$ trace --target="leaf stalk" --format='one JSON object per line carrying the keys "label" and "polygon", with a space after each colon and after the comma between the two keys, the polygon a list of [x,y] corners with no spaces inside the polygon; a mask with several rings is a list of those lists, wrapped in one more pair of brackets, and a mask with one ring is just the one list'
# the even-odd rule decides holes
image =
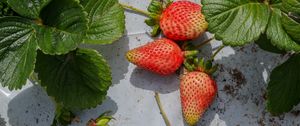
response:
{"label": "leaf stalk", "polygon": [[198,49],[209,43],[214,39],[216,38],[214,37],[211,38],[206,40],[200,44],[194,47],[197,49]]}
{"label": "leaf stalk", "polygon": [[146,16],[149,17],[151,16],[151,14],[147,12],[142,10],[129,5],[123,4],[120,3],[120,4],[123,8],[137,12]]}
{"label": "leaf stalk", "polygon": [[215,57],[225,46],[223,44],[222,47],[221,45],[213,55],[210,60],[213,61]]}
{"label": "leaf stalk", "polygon": [[271,4],[270,3],[270,0],[264,0],[263,2],[267,5]]}

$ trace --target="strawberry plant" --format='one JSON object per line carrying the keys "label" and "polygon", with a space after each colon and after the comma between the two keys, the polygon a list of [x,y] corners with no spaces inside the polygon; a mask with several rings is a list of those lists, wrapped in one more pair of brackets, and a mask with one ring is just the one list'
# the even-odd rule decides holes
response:
{"label": "strawberry plant", "polygon": [[271,74],[267,89],[267,108],[272,114],[277,115],[289,111],[300,102],[300,93],[299,95],[300,87],[300,53],[300,1],[298,0],[202,0],[203,9],[202,11],[206,18],[209,24],[208,31],[215,34],[216,39],[223,41],[223,44],[231,46],[242,46],[249,43],[254,42],[260,46],[261,48],[270,52],[279,53],[291,53],[292,55],[287,61],[273,70]]}
{"label": "strawberry plant", "polygon": [[95,107],[105,99],[107,91],[112,82],[111,72],[109,66],[102,55],[95,50],[78,47],[82,44],[111,44],[123,35],[125,27],[125,18],[123,8],[119,5],[117,0],[22,0],[9,0],[5,1],[1,1],[0,36],[0,83],[11,90],[20,89],[25,85],[28,78],[35,79],[43,87],[56,103],[56,113],[55,122],[66,124],[70,123],[71,117],[75,116],[70,111]]}
{"label": "strawberry plant", "polygon": [[[243,46],[250,43],[255,43],[261,48],[270,52],[282,54],[291,54],[290,58],[272,71],[267,89],[267,108],[272,114],[277,115],[289,111],[300,102],[300,85],[300,53],[300,0],[201,0],[202,5],[187,1],[152,0],[146,12],[127,5],[120,5],[117,0],[1,0],[0,5],[0,81],[1,85],[11,90],[21,89],[28,78],[37,81],[46,91],[56,103],[56,115],[52,125],[68,125],[75,117],[71,110],[79,110],[97,106],[104,100],[112,78],[110,68],[103,56],[94,50],[80,47],[81,44],[111,44],[123,35],[125,24],[123,7],[139,12],[149,17],[144,22],[153,28],[151,35],[155,36],[162,32],[166,38],[159,39],[137,48],[129,51],[126,55],[128,60],[139,67],[163,75],[168,75],[173,73],[183,65],[186,72],[181,76],[180,89],[181,101],[184,118],[189,125],[195,125],[213,101],[217,91],[217,86],[211,75],[217,68],[212,62],[217,53],[225,46]],[[188,41],[200,37],[207,30],[215,35],[215,39],[223,41],[223,45],[219,48],[208,61],[197,58],[195,49],[209,43],[210,39],[198,46],[192,46]],[[89,125],[106,125],[113,118],[104,114],[97,119],[91,121]],[[161,107],[158,93],[155,93],[157,102],[167,126],[170,126],[169,122]],[[181,41],[176,44],[175,41]]]}

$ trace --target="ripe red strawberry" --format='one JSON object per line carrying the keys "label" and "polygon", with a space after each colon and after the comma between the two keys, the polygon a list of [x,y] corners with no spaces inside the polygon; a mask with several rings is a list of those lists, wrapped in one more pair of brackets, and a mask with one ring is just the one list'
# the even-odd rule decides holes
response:
{"label": "ripe red strawberry", "polygon": [[202,116],[206,110],[210,105],[212,103],[217,92],[217,87],[215,81],[207,74],[203,72],[200,72],[197,71],[193,72],[188,72],[185,76],[184,74],[181,80],[180,86],[180,90],[181,100],[183,114],[186,121],[189,125],[194,126]]}
{"label": "ripe red strawberry", "polygon": [[[184,74],[181,78],[180,83],[180,93],[182,109],[183,115],[185,120],[190,126],[194,126],[202,116],[207,109],[212,103],[217,93],[217,86],[215,82],[210,76],[210,75],[206,73],[203,71],[194,71],[192,72],[188,72]],[[215,66],[208,71],[213,72],[216,68]]]}
{"label": "ripe red strawberry", "polygon": [[177,70],[182,64],[184,59],[184,57],[183,53],[178,45],[172,41],[168,39],[162,38],[149,43],[143,46],[134,49],[127,52],[126,56],[128,60],[139,67],[143,68],[162,75],[167,75],[171,74]]}
{"label": "ripe red strawberry", "polygon": [[188,1],[178,1],[171,3],[163,12],[160,18],[160,27],[163,32],[165,36],[173,40],[188,40],[195,39],[201,35],[205,32],[208,26],[208,24],[205,19],[204,15],[201,12],[201,6],[198,4]]}

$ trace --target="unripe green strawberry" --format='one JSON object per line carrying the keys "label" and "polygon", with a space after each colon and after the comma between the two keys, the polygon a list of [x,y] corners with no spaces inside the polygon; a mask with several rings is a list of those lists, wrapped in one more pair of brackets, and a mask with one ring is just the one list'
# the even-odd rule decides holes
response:
{"label": "unripe green strawberry", "polygon": [[184,54],[176,43],[168,39],[162,38],[149,43],[143,46],[134,49],[127,52],[126,57],[130,62],[140,67],[162,75],[168,75],[173,73],[182,65],[184,58]]}
{"label": "unripe green strawberry", "polygon": [[86,126],[109,126],[108,122],[109,123],[112,119],[114,119],[113,117],[108,114],[111,112],[107,111],[109,112],[105,112],[99,116],[96,120],[93,119],[89,120]]}
{"label": "unripe green strawberry", "polygon": [[182,109],[183,115],[185,120],[190,126],[194,126],[202,116],[209,106],[210,106],[214,99],[216,95],[217,91],[217,86],[214,80],[209,75],[204,72],[199,71],[195,71],[193,72],[188,72],[183,75],[180,81],[180,93]]}
{"label": "unripe green strawberry", "polygon": [[208,24],[205,19],[204,15],[201,12],[201,6],[198,4],[188,1],[177,1],[172,3],[165,9],[161,15],[159,23],[161,29],[166,37],[173,40],[189,40],[198,38],[201,35],[205,32],[208,26]]}

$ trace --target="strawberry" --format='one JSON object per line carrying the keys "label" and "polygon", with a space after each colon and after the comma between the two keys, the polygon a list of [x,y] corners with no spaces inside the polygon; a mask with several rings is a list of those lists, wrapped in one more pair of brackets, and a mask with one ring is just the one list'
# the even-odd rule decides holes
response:
{"label": "strawberry", "polygon": [[206,64],[210,64],[208,63],[200,62],[201,66],[204,66],[202,67],[198,67],[196,71],[189,72],[183,73],[185,74],[181,77],[180,84],[180,93],[182,109],[183,114],[184,118],[188,125],[193,126],[195,125],[202,116],[207,109],[212,103],[216,95],[217,91],[217,86],[213,78],[212,79],[208,73],[213,73],[216,69],[216,67],[211,67],[211,65],[203,65]]}
{"label": "strawberry", "polygon": [[140,67],[151,71],[162,75],[167,75],[171,74],[177,70],[181,65],[183,63],[184,57],[182,52],[180,48],[177,44],[172,41],[168,39],[162,38],[149,43],[143,46],[134,49],[127,52],[126,56],[128,60],[129,61],[136,65]]}
{"label": "strawberry", "polygon": [[159,31],[162,30],[162,31],[167,38],[174,40],[182,40],[182,41],[195,39],[203,34],[206,30],[208,26],[208,24],[205,19],[204,15],[201,12],[201,5],[188,1],[179,1],[167,3],[166,7],[163,6],[162,3],[156,0],[152,0],[149,6],[148,7],[148,12],[150,13],[146,13],[150,18],[146,20],[145,21],[146,24],[153,27],[153,30],[151,34],[154,36],[158,35]]}
{"label": "strawberry", "polygon": [[202,35],[206,31],[208,27],[208,23],[206,21],[204,16],[201,11],[201,5],[185,0],[173,2],[170,0],[166,0],[165,2],[161,2],[161,0],[151,0],[151,1],[147,9],[147,12],[133,7],[128,5],[120,4],[125,8],[129,9],[142,14],[148,16],[149,18],[145,20],[145,23],[153,28],[151,35],[156,36],[162,31],[167,38],[174,40],[178,40],[183,41],[195,39]]}
{"label": "strawberry", "polygon": [[174,73],[182,64],[184,60],[184,56],[187,55],[193,55],[198,53],[198,51],[189,51],[183,52],[177,44],[171,40],[164,38],[162,38],[149,43],[145,45],[131,50],[126,53],[126,56],[127,60],[136,65],[147,70],[157,73],[161,75],[168,75]]}
{"label": "strawberry", "polygon": [[108,123],[113,119],[114,119],[113,117],[109,115],[110,111],[106,111],[108,112],[105,112],[98,117],[97,119],[93,119],[89,120],[86,126],[109,126]]}
{"label": "strawberry", "polygon": [[201,35],[205,32],[208,26],[208,24],[205,19],[204,15],[201,12],[201,6],[198,4],[188,1],[178,1],[171,3],[163,12],[160,19],[160,27],[163,32],[165,36],[173,40],[188,40],[195,39]]}

